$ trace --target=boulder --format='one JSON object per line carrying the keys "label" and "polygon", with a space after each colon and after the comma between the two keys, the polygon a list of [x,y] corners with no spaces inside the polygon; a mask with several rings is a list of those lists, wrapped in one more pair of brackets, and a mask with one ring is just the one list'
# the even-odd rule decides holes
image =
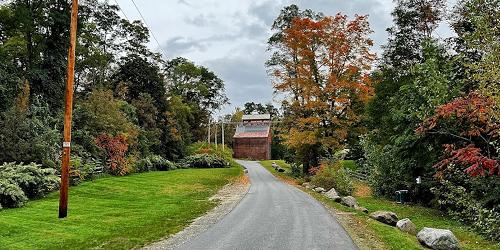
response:
{"label": "boulder", "polygon": [[325,196],[337,202],[340,202],[341,198],[338,194],[334,188],[331,188],[328,192],[324,193]]}
{"label": "boulder", "polygon": [[367,208],[359,206],[357,206],[354,208],[358,211],[365,212],[363,213],[368,213],[369,212]]}
{"label": "boulder", "polygon": [[397,215],[395,213],[388,211],[377,211],[372,213],[368,216],[371,218],[381,222],[392,226],[396,226],[398,219]]}
{"label": "boulder", "polygon": [[460,249],[459,243],[457,239],[451,231],[446,229],[424,228],[417,234],[417,238],[421,244],[432,249],[443,250],[456,250]]}
{"label": "boulder", "polygon": [[320,187],[317,187],[313,189],[315,192],[322,193],[326,191],[324,188]]}
{"label": "boulder", "polygon": [[280,172],[284,172],[286,171],[282,168],[277,168],[277,171]]}
{"label": "boulder", "polygon": [[401,220],[400,220],[396,223],[396,227],[401,231],[414,235],[416,235],[417,231],[417,229],[415,225],[410,219],[406,218]]}
{"label": "boulder", "polygon": [[308,189],[312,189],[313,187],[313,185],[308,182],[305,182],[301,185],[304,187]]}
{"label": "boulder", "polygon": [[340,203],[346,206],[353,208],[355,208],[359,206],[355,198],[351,196],[344,196],[346,197],[341,197],[341,199]]}

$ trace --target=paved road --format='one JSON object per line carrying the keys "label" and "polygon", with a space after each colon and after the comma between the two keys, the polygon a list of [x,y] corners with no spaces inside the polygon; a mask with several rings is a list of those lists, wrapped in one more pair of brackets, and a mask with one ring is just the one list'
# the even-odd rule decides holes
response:
{"label": "paved road", "polygon": [[230,250],[241,249],[340,249],[344,250],[357,249],[348,234],[320,203],[307,194],[278,180],[257,162],[249,161],[237,161],[248,169],[252,185],[248,193],[233,210],[224,218],[206,231],[180,246],[179,249],[193,250],[202,249],[226,249]]}

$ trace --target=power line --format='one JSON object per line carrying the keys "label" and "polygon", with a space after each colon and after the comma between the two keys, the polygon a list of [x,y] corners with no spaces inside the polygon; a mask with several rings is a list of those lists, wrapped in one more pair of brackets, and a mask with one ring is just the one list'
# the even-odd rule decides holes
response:
{"label": "power line", "polygon": [[152,30],[146,21],[144,17],[136,4],[134,0],[131,0],[133,4],[138,12],[144,23],[151,34],[153,38],[156,42],[159,48],[163,54],[166,59],[166,54],[165,52],[158,41],[158,40],[154,34]]}
{"label": "power line", "polygon": [[117,0],[114,0],[114,1],[116,4],[118,8],[127,20],[129,23],[130,21],[130,20],[123,10],[120,6]]}

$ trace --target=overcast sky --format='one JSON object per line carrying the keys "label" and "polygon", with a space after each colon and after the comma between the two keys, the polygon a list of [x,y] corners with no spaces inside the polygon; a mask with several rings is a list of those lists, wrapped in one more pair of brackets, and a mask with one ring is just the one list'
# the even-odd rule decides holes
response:
{"label": "overcast sky", "polygon": [[[372,50],[380,55],[380,45],[384,44],[387,38],[386,28],[392,26],[392,18],[390,14],[394,6],[393,0],[236,0],[135,0],[140,10],[166,54],[167,58],[182,56],[211,69],[225,81],[227,94],[230,99],[231,104],[223,109],[220,113],[229,113],[236,107],[252,101],[265,103],[275,101],[271,84],[266,72],[264,64],[269,55],[266,51],[266,42],[271,33],[270,28],[273,21],[283,7],[293,3],[298,5],[302,9],[308,8],[329,15],[334,15],[340,11],[352,17],[354,14],[369,15],[369,21],[374,32],[371,38],[376,42]],[[131,0],[117,0],[127,17],[131,19],[141,19]],[[445,25],[438,30],[438,34],[442,37],[450,36],[449,28]],[[153,50],[158,51],[158,45],[154,42],[149,44]]]}

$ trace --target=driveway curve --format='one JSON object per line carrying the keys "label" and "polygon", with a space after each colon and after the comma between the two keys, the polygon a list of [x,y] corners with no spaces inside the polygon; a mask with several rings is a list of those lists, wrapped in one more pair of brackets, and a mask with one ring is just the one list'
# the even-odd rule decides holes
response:
{"label": "driveway curve", "polygon": [[350,237],[340,224],[336,221],[325,207],[309,195],[294,187],[280,181],[257,162],[253,161],[237,161],[247,168],[252,184],[248,193],[233,210],[225,217],[206,231],[200,234],[178,247],[183,250],[208,249],[242,249],[340,249],[344,250],[357,248]]}

